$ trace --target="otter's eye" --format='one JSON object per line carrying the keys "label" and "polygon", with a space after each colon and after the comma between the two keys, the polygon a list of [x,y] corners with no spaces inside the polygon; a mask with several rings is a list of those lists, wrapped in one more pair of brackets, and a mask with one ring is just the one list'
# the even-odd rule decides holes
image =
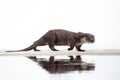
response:
{"label": "otter's eye", "polygon": [[91,37],[91,42],[95,42],[94,36]]}

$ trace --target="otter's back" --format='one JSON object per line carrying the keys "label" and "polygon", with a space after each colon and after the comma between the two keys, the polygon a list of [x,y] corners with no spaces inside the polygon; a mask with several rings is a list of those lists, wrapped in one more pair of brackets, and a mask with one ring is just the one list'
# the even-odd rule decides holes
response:
{"label": "otter's back", "polygon": [[68,45],[68,37],[76,34],[77,33],[65,30],[60,29],[56,29],[54,30],[50,30],[56,34],[58,42],[57,45]]}

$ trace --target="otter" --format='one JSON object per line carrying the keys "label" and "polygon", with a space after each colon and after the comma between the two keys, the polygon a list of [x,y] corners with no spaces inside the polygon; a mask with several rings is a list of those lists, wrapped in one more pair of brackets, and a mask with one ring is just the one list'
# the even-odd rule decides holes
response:
{"label": "otter", "polygon": [[81,47],[84,43],[94,43],[95,41],[94,35],[88,33],[78,32],[78,33],[65,30],[61,29],[52,29],[54,30],[50,30],[39,39],[33,43],[33,44],[26,48],[21,50],[9,51],[6,52],[11,52],[24,51],[28,51],[33,49],[35,51],[41,51],[36,48],[37,46],[41,46],[48,45],[51,50],[54,51],[59,51],[53,47],[56,45],[56,46],[65,45],[71,46],[67,49],[69,50],[73,50],[74,47],[76,47],[76,50],[79,51],[84,51],[86,50],[82,50]]}

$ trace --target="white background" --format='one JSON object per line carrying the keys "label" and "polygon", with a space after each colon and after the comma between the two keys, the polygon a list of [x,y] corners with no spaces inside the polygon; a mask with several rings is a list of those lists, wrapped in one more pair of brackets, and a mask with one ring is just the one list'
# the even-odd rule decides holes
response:
{"label": "white background", "polygon": [[[89,49],[120,49],[120,36],[119,38],[120,31],[119,33],[120,25],[120,0],[0,0],[0,51],[9,50],[13,50],[25,48],[41,37],[46,32],[51,29],[64,29],[77,32],[82,31],[80,32],[85,32],[90,33],[95,35],[96,41],[94,44],[85,44],[82,48]],[[119,57],[117,58],[110,58],[106,56],[106,58],[102,57],[92,57],[90,58],[85,56],[85,58],[89,61],[94,59],[98,61],[96,67],[97,72],[93,73],[94,74],[84,72],[86,73],[80,74],[81,73],[75,74],[71,73],[66,75],[49,75],[38,66],[34,63],[27,59],[23,57],[0,57],[0,79],[3,80],[41,80],[39,79],[48,80],[56,80],[57,76],[59,78],[70,78],[72,77],[77,80],[79,78],[86,80],[86,78],[93,79],[108,80],[119,79],[119,67]],[[101,63],[105,64],[105,66],[101,66]],[[43,48],[48,49],[48,46]],[[99,77],[100,74],[103,77]],[[53,78],[56,77],[55,79],[51,79],[52,78]],[[105,60],[103,63],[103,59]],[[111,63],[113,60],[113,64]],[[64,46],[63,49],[65,48],[66,49]],[[40,48],[42,51],[41,47]],[[107,66],[106,64],[107,61]],[[41,74],[42,71],[42,76]]]}
{"label": "white background", "polygon": [[5,50],[20,49],[24,48],[28,46],[38,39],[45,33],[49,30],[52,29],[64,29],[77,32],[85,32],[90,33],[95,35],[96,41],[94,44],[87,44],[83,46],[83,48],[88,49],[120,49],[120,36],[119,38],[120,31],[119,33],[120,25],[120,1],[118,0],[0,0],[0,51]]}

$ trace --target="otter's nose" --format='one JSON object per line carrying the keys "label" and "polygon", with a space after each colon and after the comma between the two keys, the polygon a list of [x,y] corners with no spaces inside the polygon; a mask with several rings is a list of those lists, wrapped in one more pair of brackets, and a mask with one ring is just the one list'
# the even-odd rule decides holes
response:
{"label": "otter's nose", "polygon": [[91,40],[92,44],[93,43],[95,42],[95,38],[93,37]]}

